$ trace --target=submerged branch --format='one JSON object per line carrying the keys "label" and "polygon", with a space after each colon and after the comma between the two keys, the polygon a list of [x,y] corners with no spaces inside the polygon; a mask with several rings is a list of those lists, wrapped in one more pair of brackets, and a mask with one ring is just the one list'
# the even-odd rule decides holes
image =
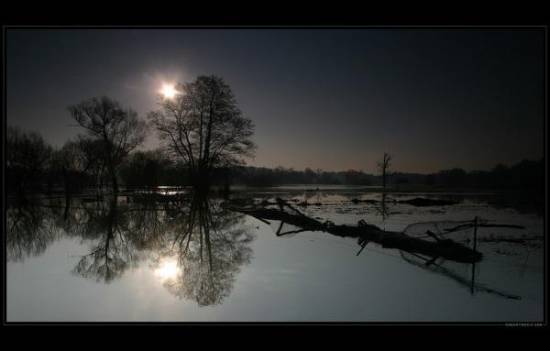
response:
{"label": "submerged branch", "polygon": [[417,262],[411,259],[406,257],[401,251],[400,253],[401,257],[407,262],[413,265],[430,271],[436,273],[444,275],[448,277],[467,288],[473,288],[477,291],[493,294],[502,297],[510,299],[519,300],[522,298],[520,296],[496,290],[483,285],[478,283],[474,283],[462,277],[448,269],[442,266],[435,263],[435,258],[423,264]]}

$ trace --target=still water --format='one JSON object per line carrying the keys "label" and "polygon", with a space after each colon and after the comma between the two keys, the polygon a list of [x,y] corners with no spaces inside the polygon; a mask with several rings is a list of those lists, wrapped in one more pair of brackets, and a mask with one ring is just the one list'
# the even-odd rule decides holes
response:
{"label": "still water", "polygon": [[[363,245],[350,238],[334,236],[326,232],[310,232],[275,221],[264,221],[226,208],[220,198],[198,199],[175,191],[135,194],[97,200],[93,195],[73,197],[69,202],[63,197],[40,198],[24,203],[9,202],[6,227],[7,281],[7,321],[265,321],[466,322],[538,322],[543,320],[544,288],[544,229],[542,213],[498,204],[492,194],[379,194],[376,189],[346,188],[309,189],[290,187],[237,192],[231,196],[242,202],[268,203],[280,196],[310,217],[322,221],[354,225],[362,219],[385,230],[403,231],[412,236],[422,236],[428,227],[436,231],[448,221],[470,221],[477,216],[484,223],[507,223],[525,228],[477,228],[476,244],[484,259],[474,265],[439,259],[430,260],[411,253],[381,247],[374,243]],[[415,207],[406,201],[418,197],[450,201],[445,205]],[[472,228],[452,234],[452,239],[473,245]]]}

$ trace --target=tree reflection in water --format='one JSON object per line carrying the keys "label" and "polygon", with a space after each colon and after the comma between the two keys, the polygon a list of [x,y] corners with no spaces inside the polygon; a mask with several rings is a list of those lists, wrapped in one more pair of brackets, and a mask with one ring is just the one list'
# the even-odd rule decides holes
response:
{"label": "tree reflection in water", "polygon": [[[231,292],[235,279],[242,266],[249,263],[252,257],[251,243],[254,238],[251,228],[244,224],[244,215],[219,205],[221,200],[203,197],[155,196],[140,196],[133,196],[112,198],[104,201],[82,198],[37,199],[23,202],[9,199],[6,214],[6,247],[7,259],[11,261],[21,261],[28,257],[42,254],[51,243],[63,236],[78,238],[91,245],[89,252],[79,258],[73,270],[76,275],[108,283],[122,276],[128,268],[138,266],[145,261],[150,262],[150,267],[161,284],[175,296],[195,301],[201,306],[220,304]],[[423,257],[400,250],[402,260],[417,267],[452,279],[472,292],[479,291],[517,300],[519,297],[474,281],[475,275],[461,269],[463,265],[443,260],[438,257]],[[379,213],[383,221],[388,217],[387,199],[382,197]],[[420,234],[425,235],[427,222],[406,227],[417,226]],[[369,243],[360,237],[358,243],[361,247],[358,256]]]}
{"label": "tree reflection in water", "polygon": [[138,256],[132,238],[132,234],[129,230],[129,221],[127,208],[119,210],[117,199],[113,198],[106,203],[98,202],[93,210],[93,214],[82,217],[87,221],[80,228],[85,231],[81,234],[84,239],[91,239],[95,241],[90,253],[81,257],[74,269],[73,272],[87,278],[94,278],[98,281],[110,282],[116,278],[120,277],[129,266],[138,262]]}
{"label": "tree reflection in water", "polygon": [[179,269],[177,279],[168,280],[164,283],[170,292],[181,298],[193,299],[201,306],[218,304],[229,295],[236,275],[239,271],[241,266],[250,262],[253,250],[249,247],[254,237],[248,229],[242,225],[243,216],[220,207],[219,202],[213,202],[206,198],[194,197],[189,207],[189,213],[185,216],[185,220],[176,224],[171,232],[173,236],[167,256],[176,257]]}
{"label": "tree reflection in water", "polygon": [[242,265],[249,263],[252,257],[251,243],[254,237],[249,228],[244,225],[244,215],[223,208],[218,200],[198,196],[183,198],[172,197],[162,198],[149,196],[145,197],[125,197],[111,198],[106,201],[92,201],[85,198],[74,198],[68,201],[26,203],[22,205],[10,204],[7,213],[7,243],[8,259],[15,261],[31,255],[39,255],[54,241],[64,233],[68,237],[79,238],[90,246],[88,253],[81,256],[72,271],[77,275],[100,282],[108,283],[122,276],[128,268],[139,266],[144,261],[150,261],[150,266],[168,291],[179,298],[192,299],[202,306],[220,304],[230,293],[235,279]]}
{"label": "tree reflection in water", "polygon": [[55,224],[53,220],[53,208],[47,204],[38,204],[38,202],[18,201],[8,200],[8,206],[6,212],[6,253],[8,261],[23,261],[25,257],[41,255],[49,245],[57,239],[58,235]]}

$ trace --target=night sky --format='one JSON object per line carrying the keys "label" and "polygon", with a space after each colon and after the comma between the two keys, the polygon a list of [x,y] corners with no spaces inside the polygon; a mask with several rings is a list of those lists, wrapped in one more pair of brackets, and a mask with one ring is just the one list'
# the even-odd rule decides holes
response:
{"label": "night sky", "polygon": [[[223,77],[232,88],[241,109],[256,125],[254,140],[258,146],[255,158],[248,164],[271,167],[277,166],[331,170],[361,169],[370,173],[376,172],[376,162],[385,151],[394,155],[392,170],[423,173],[458,167],[466,169],[489,169],[498,163],[513,164],[524,158],[537,159],[543,157],[544,93],[544,32],[540,30],[370,29],[85,29],[7,29],[7,123],[40,132],[49,143],[58,146],[81,131],[70,118],[67,106],[95,96],[107,95],[136,110],[143,119],[156,105],[156,95],[163,82],[190,81],[202,74],[215,74]],[[144,147],[151,148],[159,144],[152,130]]]}

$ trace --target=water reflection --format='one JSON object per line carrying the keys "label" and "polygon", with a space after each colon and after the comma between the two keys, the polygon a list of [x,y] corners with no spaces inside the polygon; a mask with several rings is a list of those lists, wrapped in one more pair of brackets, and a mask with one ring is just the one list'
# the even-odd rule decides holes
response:
{"label": "water reflection", "polygon": [[[476,250],[477,243],[480,238],[485,241],[508,242],[522,244],[529,240],[540,240],[542,237],[525,235],[512,237],[500,236],[496,239],[494,233],[480,233],[482,228],[493,228],[502,231],[506,229],[520,230],[526,228],[518,225],[490,222],[476,217],[472,220],[435,221],[414,223],[406,227],[403,232],[392,232],[366,223],[363,219],[358,222],[357,226],[338,225],[330,221],[321,222],[314,218],[306,215],[281,198],[277,198],[276,203],[264,203],[258,207],[233,207],[235,211],[241,211],[271,226],[273,222],[278,228],[274,234],[278,237],[286,237],[304,232],[317,232],[329,234],[337,237],[354,238],[360,247],[355,256],[359,256],[369,243],[373,242],[383,248],[396,250],[405,262],[421,269],[446,277],[469,289],[472,296],[477,292],[482,292],[510,299],[519,300],[521,296],[490,287],[485,284],[476,282],[476,267],[483,258],[483,254]],[[384,225],[387,215],[387,201],[384,193],[378,208]],[[293,229],[283,231],[286,226]],[[474,247],[469,247],[472,241]],[[464,269],[471,266],[471,270]]]}
{"label": "water reflection", "polygon": [[11,204],[7,212],[7,237],[8,259],[13,261],[40,254],[59,237],[66,236],[79,238],[90,249],[80,256],[72,271],[76,275],[99,282],[109,283],[123,275],[128,268],[137,267],[147,261],[154,274],[170,293],[178,297],[196,301],[201,306],[219,304],[229,295],[236,276],[242,266],[249,263],[252,257],[251,243],[255,237],[243,222],[243,215],[223,209],[218,200],[201,197],[183,197],[179,196],[153,200],[146,197],[126,197],[110,198],[105,201],[94,201],[86,198],[62,200],[50,199],[38,204]]}
{"label": "water reflection", "polygon": [[[489,287],[484,284],[475,281],[475,270],[473,270],[471,276],[468,277],[464,272],[460,272],[460,267],[455,263],[443,260],[437,260],[437,258],[428,258],[413,254],[403,251],[399,251],[401,258],[406,262],[421,269],[446,277],[456,282],[461,286],[470,290],[471,296],[478,292],[488,293],[500,297],[516,300],[520,300],[521,296]],[[471,265],[475,268],[475,263]]]}
{"label": "water reflection", "polygon": [[385,229],[386,220],[387,220],[390,214],[389,209],[389,199],[387,199],[387,195],[384,191],[381,196],[381,200],[375,207],[375,209],[382,219],[383,227]]}
{"label": "water reflection", "polygon": [[155,271],[155,274],[164,282],[168,280],[172,281],[177,279],[181,270],[178,266],[177,260],[172,258],[163,258],[162,262],[159,265]]}
{"label": "water reflection", "polygon": [[29,256],[36,256],[42,254],[51,243],[56,240],[57,236],[56,224],[54,220],[53,212],[53,208],[30,202],[9,201],[6,213],[6,227],[7,231],[6,242],[6,247],[7,259],[13,261],[22,261]]}
{"label": "water reflection", "polygon": [[[169,235],[162,250],[165,259],[160,258],[157,269],[168,275],[175,275],[176,279],[166,279],[164,284],[170,292],[179,297],[194,300],[201,306],[219,304],[230,292],[237,273],[242,265],[249,263],[252,257],[252,251],[250,245],[254,237],[249,229],[242,224],[243,216],[227,210],[220,206],[219,202],[200,197],[193,197],[185,213],[169,222],[171,228],[167,231]],[[175,267],[173,262],[165,257],[173,257],[177,263]]]}
{"label": "water reflection", "polygon": [[133,264],[137,264],[138,252],[134,246],[133,233],[130,229],[129,222],[129,212],[127,209],[119,210],[118,202],[114,199],[110,199],[107,203],[103,202],[97,202],[93,209],[93,215],[89,211],[86,216],[80,216],[85,221],[78,227],[84,230],[79,234],[85,239],[89,239],[94,242],[89,253],[81,257],[74,269],[73,272],[87,278],[91,278],[108,283],[121,276],[126,269]]}
{"label": "water reflection", "polygon": [[[133,267],[145,269],[154,281],[177,298],[193,301],[200,306],[220,305],[230,294],[240,270],[252,260],[253,229],[245,225],[245,215],[230,210],[214,198],[195,197],[182,193],[158,196],[142,193],[97,201],[95,197],[52,198],[40,201],[10,202],[7,214],[7,256],[10,261],[20,261],[32,256],[40,255],[55,241],[66,236],[81,241],[83,250],[67,270],[82,278],[105,284],[124,276]],[[453,281],[471,292],[517,300],[527,298],[523,291],[518,291],[518,296],[509,292],[511,284],[501,284],[501,279],[495,276],[485,261],[477,266],[428,255],[420,255],[405,251],[392,251],[362,237],[352,236],[347,231],[337,236],[354,238],[353,254],[364,256],[371,250],[392,254],[409,269],[411,264],[418,272],[427,271],[441,277],[441,281]],[[392,211],[401,206],[394,196],[367,196],[348,199],[341,195],[322,196],[311,191],[306,199],[311,206],[300,206],[301,199],[292,203],[309,215],[324,215],[343,203],[358,203],[368,221],[374,219],[384,229],[387,221],[390,230],[399,216]],[[438,240],[427,234],[429,229],[442,238],[446,235],[441,222],[417,223],[417,234],[406,228],[406,234],[428,240]],[[272,223],[274,234],[285,237],[311,230],[280,221]],[[452,239],[465,245],[471,245],[471,232],[453,232]],[[491,229],[479,237],[480,242],[492,242],[494,233]],[[258,199],[244,193],[243,206]],[[318,258],[312,252],[308,257],[313,263]],[[347,223],[335,217],[334,223]],[[417,221],[417,217],[413,215],[407,218]],[[357,269],[373,269],[367,265]],[[514,237],[516,241],[530,238]],[[456,222],[449,222],[448,226],[456,226]],[[488,246],[484,246],[485,251],[490,254]],[[496,257],[510,261],[509,257]],[[437,224],[440,231],[431,227]],[[322,277],[332,283],[332,278]],[[289,195],[289,202],[296,198]],[[510,251],[514,247],[503,247]]]}

